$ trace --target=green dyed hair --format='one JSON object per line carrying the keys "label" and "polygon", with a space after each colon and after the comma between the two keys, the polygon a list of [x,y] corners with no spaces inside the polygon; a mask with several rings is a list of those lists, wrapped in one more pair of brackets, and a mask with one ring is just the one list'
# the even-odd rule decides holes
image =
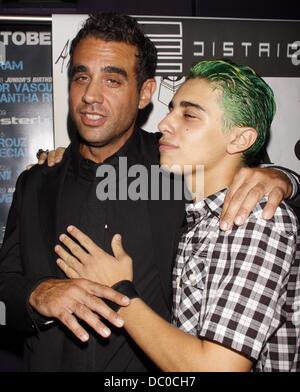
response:
{"label": "green dyed hair", "polygon": [[249,67],[244,65],[239,65],[227,60],[213,60],[211,61],[202,61],[195,64],[190,68],[188,79],[198,78],[207,80],[212,83],[214,88],[219,88],[222,92],[222,108],[224,112],[224,130],[229,131],[233,126],[250,127],[256,128],[257,133],[257,138],[254,144],[248,150],[244,152],[244,157],[248,162],[254,159],[265,145],[269,135],[271,125],[276,109],[275,101],[273,92],[269,85]]}

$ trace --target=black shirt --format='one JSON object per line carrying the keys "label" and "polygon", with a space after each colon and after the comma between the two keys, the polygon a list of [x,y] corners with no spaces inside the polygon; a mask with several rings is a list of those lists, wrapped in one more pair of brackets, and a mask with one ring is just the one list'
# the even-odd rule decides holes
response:
{"label": "black shirt", "polygon": [[[143,300],[164,318],[169,319],[170,315],[170,310],[164,298],[159,272],[155,260],[154,250],[155,246],[152,235],[150,221],[150,213],[147,200],[118,200],[119,189],[127,180],[128,187],[135,178],[128,178],[125,170],[119,176],[119,165],[120,157],[127,157],[128,170],[134,164],[144,164],[143,159],[140,155],[139,136],[137,129],[127,142],[117,153],[106,160],[103,164],[110,164],[116,168],[117,178],[115,190],[117,200],[110,200],[100,201],[96,195],[96,189],[101,178],[96,177],[96,171],[100,165],[85,159],[79,154],[79,145],[75,143],[71,147],[70,160],[62,189],[62,193],[58,226],[58,234],[66,232],[66,227],[71,224],[75,225],[85,233],[103,249],[111,254],[111,240],[114,234],[118,233],[122,235],[124,247],[133,260],[134,278],[135,285]],[[83,344],[70,334],[66,333],[61,366],[61,370],[68,371],[141,371],[150,370],[152,366],[145,356],[126,333],[124,329],[115,328],[109,325],[112,331],[110,338],[105,339],[95,333],[87,327],[90,337],[88,343]],[[166,281],[170,281],[166,275]]]}

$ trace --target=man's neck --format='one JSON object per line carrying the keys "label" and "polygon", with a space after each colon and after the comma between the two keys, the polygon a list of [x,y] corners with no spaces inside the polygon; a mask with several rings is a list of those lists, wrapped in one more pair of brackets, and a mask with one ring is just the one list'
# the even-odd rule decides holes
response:
{"label": "man's neck", "polygon": [[114,140],[110,143],[102,146],[93,146],[82,143],[80,145],[80,154],[86,159],[88,159],[96,163],[101,163],[111,156],[118,152],[126,143],[133,133],[135,129],[133,129],[123,134],[118,138]]}
{"label": "man's neck", "polygon": [[243,165],[242,161],[239,159],[232,159],[226,161],[219,164],[214,168],[206,169],[204,167],[204,172],[202,174],[202,186],[199,186],[199,180],[200,176],[195,173],[185,178],[186,183],[189,190],[193,196],[193,202],[195,203],[219,191],[228,187],[232,184],[234,177]]}

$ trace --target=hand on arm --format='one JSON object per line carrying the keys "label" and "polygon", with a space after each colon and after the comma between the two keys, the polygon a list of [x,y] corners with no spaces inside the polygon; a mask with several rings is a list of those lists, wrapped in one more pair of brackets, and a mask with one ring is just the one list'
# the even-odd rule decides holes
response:
{"label": "hand on arm", "polygon": [[268,219],[273,217],[277,207],[284,198],[288,198],[291,194],[292,190],[292,185],[288,177],[281,171],[270,168],[242,168],[236,175],[226,195],[224,203],[220,225],[221,230],[230,230],[234,223],[239,226],[245,222],[251,212],[259,201],[266,195],[268,195],[268,201],[263,211],[263,218]]}
{"label": "hand on arm", "polygon": [[[199,339],[176,328],[167,322],[150,309],[141,299],[136,298],[131,300],[129,305],[118,312],[125,321],[125,328],[134,340],[151,359],[164,371],[249,371],[252,365],[250,360],[235,352],[220,345]],[[113,284],[120,280],[132,280],[132,261],[123,249],[120,237],[113,237],[112,246],[115,257],[109,255],[101,249],[77,228],[71,227],[69,231],[79,244],[75,243],[70,237],[62,236],[62,241],[72,254],[65,251],[60,247],[55,249],[60,257],[59,265],[69,277],[91,277],[107,284]]]}
{"label": "hand on arm", "polygon": [[34,289],[29,298],[30,305],[39,313],[44,316],[58,319],[78,337],[81,341],[86,341],[89,337],[86,331],[79,323],[77,319],[78,318],[84,321],[103,337],[108,337],[111,331],[102,323],[97,315],[100,315],[118,327],[123,327],[123,320],[103,302],[100,298],[105,298],[125,307],[130,302],[127,298],[108,287],[83,279],[50,279],[41,283]]}

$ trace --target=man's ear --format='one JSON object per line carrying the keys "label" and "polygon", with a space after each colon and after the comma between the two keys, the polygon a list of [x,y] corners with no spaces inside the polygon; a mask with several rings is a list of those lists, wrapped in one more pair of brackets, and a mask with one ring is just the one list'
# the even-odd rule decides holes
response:
{"label": "man's ear", "polygon": [[257,138],[257,132],[255,128],[249,127],[234,127],[228,134],[227,153],[232,154],[241,153],[249,149],[255,142]]}
{"label": "man's ear", "polygon": [[144,108],[149,104],[154,93],[156,88],[156,80],[153,78],[149,79],[147,79],[143,84],[141,88],[139,102],[139,109],[143,109]]}

